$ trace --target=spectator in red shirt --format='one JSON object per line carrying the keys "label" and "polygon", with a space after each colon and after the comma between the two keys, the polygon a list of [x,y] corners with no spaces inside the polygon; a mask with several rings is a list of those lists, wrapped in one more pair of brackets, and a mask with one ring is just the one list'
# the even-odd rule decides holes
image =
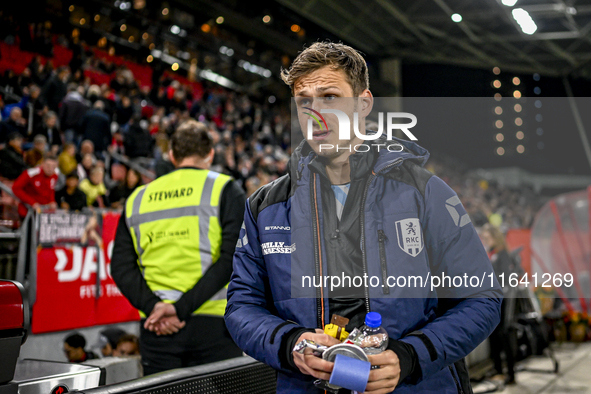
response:
{"label": "spectator in red shirt", "polygon": [[[44,157],[40,166],[24,171],[15,181],[12,188],[15,195],[26,204],[30,205],[37,210],[43,205],[48,205],[52,209],[56,209],[57,205],[55,201],[55,186],[58,178],[57,171],[58,162],[56,156],[48,155]],[[21,217],[25,217],[27,213],[27,209],[23,204],[19,204],[19,213]]]}

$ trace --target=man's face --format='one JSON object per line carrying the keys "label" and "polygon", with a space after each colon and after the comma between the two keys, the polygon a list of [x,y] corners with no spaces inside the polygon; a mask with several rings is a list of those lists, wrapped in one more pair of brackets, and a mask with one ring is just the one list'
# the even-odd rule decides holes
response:
{"label": "man's face", "polygon": [[92,143],[89,142],[87,141],[82,143],[80,150],[82,154],[91,153],[93,153],[94,148],[92,144]]}
{"label": "man's face", "polygon": [[43,161],[42,166],[43,171],[46,176],[51,176],[56,173],[55,172],[57,168],[58,164],[56,160],[51,159],[47,159]]}
{"label": "man's face", "polygon": [[82,160],[82,164],[86,169],[90,169],[92,167],[93,163],[93,157],[91,154],[88,154],[84,155]]}
{"label": "man's face", "polygon": [[18,151],[20,151],[22,148],[22,144],[23,140],[20,138],[16,138],[14,139],[9,141],[8,144],[12,147]]}
{"label": "man's face", "polygon": [[56,117],[52,116],[51,116],[47,118],[46,123],[46,124],[48,128],[52,128],[55,127],[57,119]]}
{"label": "man's face", "polygon": [[19,120],[22,116],[22,112],[20,108],[13,108],[10,113],[10,118],[14,121],[15,121]]}
{"label": "man's face", "polygon": [[[349,146],[364,142],[353,135],[353,117],[359,106],[359,99],[355,97],[351,86],[344,72],[340,70],[335,70],[328,65],[297,80],[294,86],[295,99],[300,127],[313,150],[319,155],[333,159],[345,153],[349,154]],[[346,138],[340,140],[339,124],[337,116],[333,114],[322,114],[326,124],[320,120],[320,124],[309,114],[313,114],[316,118],[320,119],[314,111],[319,112],[323,109],[335,109],[344,112],[349,118],[351,127],[346,134]],[[308,139],[308,119],[312,119],[313,139]],[[363,114],[359,114],[360,123],[365,120]]]}
{"label": "man's face", "polygon": [[68,188],[73,188],[71,189],[78,187],[79,180],[75,177],[70,177],[66,179],[66,184]]}
{"label": "man's face", "polygon": [[81,348],[74,348],[70,346],[66,343],[64,343],[64,345],[63,349],[66,356],[70,362],[78,362],[83,360],[84,358],[84,350]]}
{"label": "man's face", "polygon": [[42,141],[36,141],[38,142],[34,142],[34,149],[35,149],[40,152],[44,152],[46,147],[46,143]]}
{"label": "man's face", "polygon": [[59,73],[58,78],[63,82],[67,82],[69,76],[69,72],[68,70],[64,70]]}
{"label": "man's face", "polygon": [[100,184],[103,180],[103,173],[99,171],[95,171],[97,172],[93,172],[90,176],[90,180],[96,185]]}
{"label": "man's face", "polygon": [[40,93],[40,89],[38,88],[34,88],[32,89],[31,90],[31,97],[34,101],[35,100],[39,97]]}

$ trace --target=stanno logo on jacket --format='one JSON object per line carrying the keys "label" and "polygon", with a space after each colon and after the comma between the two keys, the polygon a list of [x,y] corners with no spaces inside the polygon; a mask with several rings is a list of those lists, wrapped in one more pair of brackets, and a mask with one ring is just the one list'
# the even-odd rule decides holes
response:
{"label": "stanno logo on jacket", "polygon": [[268,231],[278,230],[289,231],[291,230],[290,226],[265,226],[265,230]]}

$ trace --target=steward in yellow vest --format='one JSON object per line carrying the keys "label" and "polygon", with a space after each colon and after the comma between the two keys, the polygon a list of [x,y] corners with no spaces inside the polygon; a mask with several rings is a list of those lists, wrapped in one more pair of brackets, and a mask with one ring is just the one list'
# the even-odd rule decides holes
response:
{"label": "steward in yellow vest", "polygon": [[232,272],[232,259],[244,213],[245,196],[243,190],[229,176],[209,170],[214,155],[213,142],[204,124],[191,120],[182,124],[172,137],[170,155],[176,170],[136,189],[127,200],[117,230],[111,264],[111,274],[122,293],[139,312],[142,317],[140,335],[140,350],[145,375],[171,369],[203,364],[241,356],[242,352],[233,342],[226,329],[223,319],[226,303],[226,288]]}

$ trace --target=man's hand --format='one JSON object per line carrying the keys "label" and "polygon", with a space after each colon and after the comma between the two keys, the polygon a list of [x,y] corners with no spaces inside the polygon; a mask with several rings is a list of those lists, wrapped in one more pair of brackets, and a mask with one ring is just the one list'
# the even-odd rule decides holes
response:
{"label": "man's hand", "polygon": [[392,392],[396,387],[399,381],[401,371],[398,356],[391,350],[387,350],[379,354],[373,355],[369,355],[368,358],[372,366],[379,366],[379,369],[372,369],[370,372],[365,394],[384,394]]}
{"label": "man's hand", "polygon": [[56,210],[58,206],[56,202],[51,202],[47,205],[49,205],[49,209],[54,210]]}
{"label": "man's hand", "polygon": [[180,322],[176,313],[176,310],[173,304],[162,302],[158,302],[154,307],[150,315],[146,320],[144,324],[144,328],[157,333],[157,335],[168,335],[177,332],[185,326],[185,322]]}
{"label": "man's hand", "polygon": [[[294,363],[303,374],[313,376],[320,379],[329,380],[333,369],[334,363],[313,355],[311,349],[307,348],[303,354],[296,352],[292,352]],[[342,343],[335,338],[323,333],[322,329],[316,329],[316,333],[307,332],[301,335],[296,342],[297,343],[304,339],[312,340],[320,345],[330,346]]]}
{"label": "man's hand", "polygon": [[180,321],[176,315],[171,317],[164,317],[159,320],[154,326],[154,331],[158,336],[163,335],[170,335],[176,333],[185,326],[185,322]]}

